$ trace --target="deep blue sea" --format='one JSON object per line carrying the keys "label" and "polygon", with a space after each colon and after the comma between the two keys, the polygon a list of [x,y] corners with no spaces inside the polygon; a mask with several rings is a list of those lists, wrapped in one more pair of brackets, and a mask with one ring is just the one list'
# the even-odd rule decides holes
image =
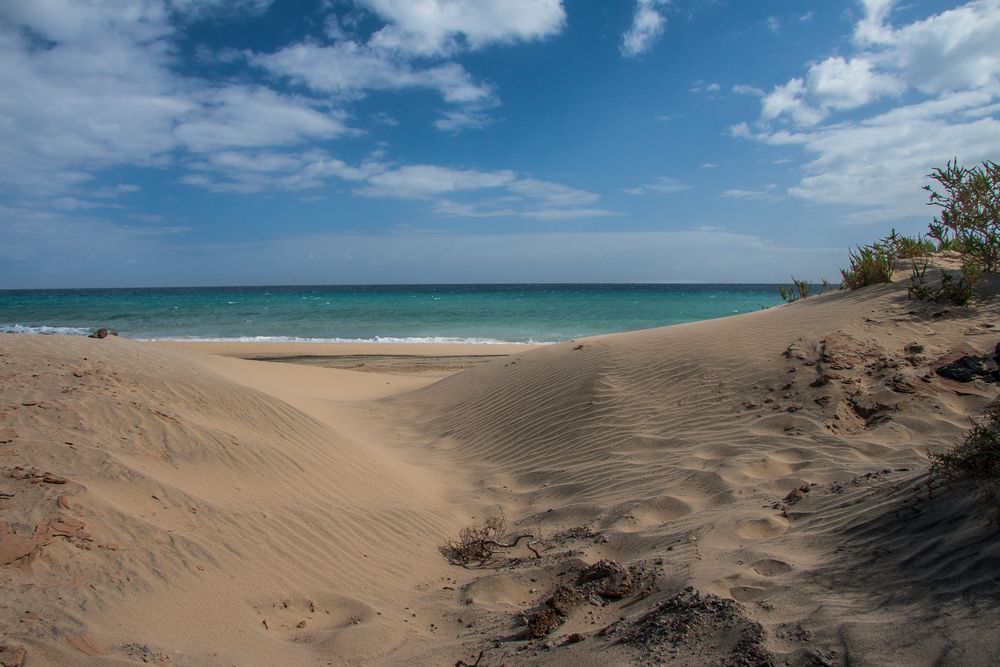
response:
{"label": "deep blue sea", "polygon": [[553,342],[591,335],[661,326],[755,311],[781,302],[775,285],[674,285],[650,284],[315,286],[27,290],[0,291],[0,331],[48,334],[86,334],[101,326],[118,331],[121,336],[137,339],[243,341],[424,342]]}

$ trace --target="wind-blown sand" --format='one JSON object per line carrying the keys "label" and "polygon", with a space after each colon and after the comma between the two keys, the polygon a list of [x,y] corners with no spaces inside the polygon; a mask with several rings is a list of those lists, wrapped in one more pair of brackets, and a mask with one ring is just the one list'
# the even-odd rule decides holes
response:
{"label": "wind-blown sand", "polygon": [[[459,356],[431,351],[367,349],[343,354],[380,356],[377,372],[242,359],[125,340],[3,335],[0,345],[0,664],[156,663],[177,665],[394,664],[486,664],[923,664],[982,665],[1000,662],[1000,537],[971,486],[938,486],[928,500],[926,453],[958,444],[974,417],[999,394],[996,384],[947,380],[933,370],[965,353],[991,353],[1000,339],[1000,303],[993,283],[971,310],[909,301],[903,282],[829,295],[737,317],[509,352],[438,380],[449,368],[426,372],[404,355]],[[532,532],[540,559],[523,542],[482,566],[454,565],[441,548],[463,528],[481,521],[499,505],[507,514],[510,537]],[[581,583],[580,571],[605,558],[629,569],[633,585],[611,593],[606,579]],[[526,639],[526,620],[542,610],[555,626],[542,638]],[[564,603],[543,604],[564,583]],[[303,356],[292,348],[258,356]]]}

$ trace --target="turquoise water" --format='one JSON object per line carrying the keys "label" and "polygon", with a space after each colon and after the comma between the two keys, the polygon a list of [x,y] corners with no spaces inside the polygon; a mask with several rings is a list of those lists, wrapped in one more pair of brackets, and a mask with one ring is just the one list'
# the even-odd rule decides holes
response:
{"label": "turquoise water", "polygon": [[140,339],[270,341],[491,342],[552,342],[590,335],[654,327],[755,311],[781,302],[775,285],[585,285],[310,286],[142,289],[33,290],[0,291],[0,332],[83,334],[100,327],[117,330],[121,336]]}

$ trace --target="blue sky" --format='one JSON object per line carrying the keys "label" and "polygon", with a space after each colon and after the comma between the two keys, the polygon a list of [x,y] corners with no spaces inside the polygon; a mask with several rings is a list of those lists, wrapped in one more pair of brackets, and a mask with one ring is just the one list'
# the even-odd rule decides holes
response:
{"label": "blue sky", "polygon": [[931,169],[955,157],[967,164],[1000,157],[1000,1],[858,0],[739,2],[735,0],[232,0],[9,0],[0,8],[0,288],[241,284],[489,282],[776,282],[795,277],[835,280],[849,248],[890,231],[921,232],[932,215],[921,189]]}

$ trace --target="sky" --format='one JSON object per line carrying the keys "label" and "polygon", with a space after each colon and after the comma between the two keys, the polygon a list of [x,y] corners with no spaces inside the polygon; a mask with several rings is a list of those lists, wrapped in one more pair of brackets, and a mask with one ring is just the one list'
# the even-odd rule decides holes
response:
{"label": "sky", "polygon": [[755,0],[4,0],[0,13],[0,288],[232,285],[538,282],[785,282],[792,278],[837,281],[849,248],[896,231],[923,232],[934,215],[923,188],[933,167],[1000,158],[1000,0]]}

